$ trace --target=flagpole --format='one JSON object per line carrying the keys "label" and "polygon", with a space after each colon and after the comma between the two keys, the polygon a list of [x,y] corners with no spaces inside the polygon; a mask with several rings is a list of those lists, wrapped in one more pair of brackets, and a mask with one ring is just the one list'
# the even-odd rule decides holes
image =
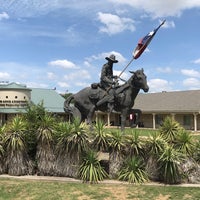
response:
{"label": "flagpole", "polygon": [[134,56],[131,60],[125,67],[121,72],[118,77],[120,77],[127,68],[132,62],[134,60]]}

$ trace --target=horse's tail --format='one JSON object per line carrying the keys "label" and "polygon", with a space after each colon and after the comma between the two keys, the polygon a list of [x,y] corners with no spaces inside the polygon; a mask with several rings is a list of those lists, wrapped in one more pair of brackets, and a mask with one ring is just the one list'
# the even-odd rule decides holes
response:
{"label": "horse's tail", "polygon": [[71,118],[72,116],[72,120],[73,119],[77,118],[81,121],[82,116],[81,113],[77,107],[70,105],[71,101],[74,100],[74,95],[71,95],[65,100],[64,105],[64,111],[70,115]]}

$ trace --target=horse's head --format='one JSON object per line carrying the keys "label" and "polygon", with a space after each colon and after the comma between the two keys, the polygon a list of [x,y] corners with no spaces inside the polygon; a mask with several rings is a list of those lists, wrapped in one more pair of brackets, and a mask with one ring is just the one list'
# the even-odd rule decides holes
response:
{"label": "horse's head", "polygon": [[143,89],[144,92],[148,92],[149,88],[148,84],[147,86],[146,74],[145,76],[144,71],[145,70],[141,69],[134,72],[132,71],[129,72],[133,74],[131,78],[130,79],[131,83],[130,84],[134,87],[139,89]]}

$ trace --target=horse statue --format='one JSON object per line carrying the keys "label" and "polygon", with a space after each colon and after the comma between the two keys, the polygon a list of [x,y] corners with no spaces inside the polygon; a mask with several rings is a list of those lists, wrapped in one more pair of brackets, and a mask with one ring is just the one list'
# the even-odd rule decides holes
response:
{"label": "horse statue", "polygon": [[[97,102],[98,102],[107,95],[111,92],[114,96],[114,110],[121,113],[121,130],[124,131],[126,118],[132,108],[134,104],[134,101],[141,88],[144,92],[148,92],[149,88],[147,84],[146,76],[143,69],[141,69],[134,72],[130,71],[132,75],[127,82],[114,88],[111,88],[110,91],[106,91],[100,88],[98,84],[92,84],[92,87],[87,87],[81,90],[77,93],[70,96],[65,100],[64,104],[64,108],[65,112],[71,115],[75,118],[79,118],[82,121],[87,120],[88,124],[92,124],[92,118],[95,111],[99,110],[103,112],[107,112],[107,102],[97,107]],[[72,101],[74,104],[74,106],[71,105]]]}

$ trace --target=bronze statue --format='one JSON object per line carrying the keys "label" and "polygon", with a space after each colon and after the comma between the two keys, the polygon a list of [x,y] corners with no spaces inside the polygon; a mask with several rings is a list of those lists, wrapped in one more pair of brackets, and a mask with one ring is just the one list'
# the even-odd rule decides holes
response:
{"label": "bronze statue", "polygon": [[[88,124],[92,124],[92,118],[96,110],[99,110],[105,112],[107,111],[107,103],[111,103],[106,101],[99,105],[97,105],[99,101],[109,95],[106,91],[98,86],[102,84],[92,84],[92,87],[87,87],[83,89],[77,93],[72,95],[68,97],[64,103],[64,108],[65,112],[69,113],[74,117],[78,117],[82,121],[87,120]],[[147,84],[146,76],[144,73],[143,68],[134,72],[129,71],[132,75],[127,82],[120,86],[114,88],[113,91],[114,101],[112,102],[115,110],[121,113],[121,129],[124,130],[126,118],[128,115],[134,104],[134,101],[141,88],[144,92],[148,92],[149,88]],[[73,99],[74,103],[74,106],[70,105]],[[114,56],[113,59],[114,61]]]}
{"label": "bronze statue", "polygon": [[114,107],[114,99],[113,88],[115,87],[117,76],[113,76],[113,63],[117,63],[119,61],[115,59],[115,55],[111,54],[110,56],[105,58],[108,62],[103,65],[101,73],[100,82],[100,86],[103,90],[107,91],[106,92],[103,98],[98,101],[96,105],[98,107],[106,102],[107,102],[107,104],[109,112],[113,112],[112,111]]}

